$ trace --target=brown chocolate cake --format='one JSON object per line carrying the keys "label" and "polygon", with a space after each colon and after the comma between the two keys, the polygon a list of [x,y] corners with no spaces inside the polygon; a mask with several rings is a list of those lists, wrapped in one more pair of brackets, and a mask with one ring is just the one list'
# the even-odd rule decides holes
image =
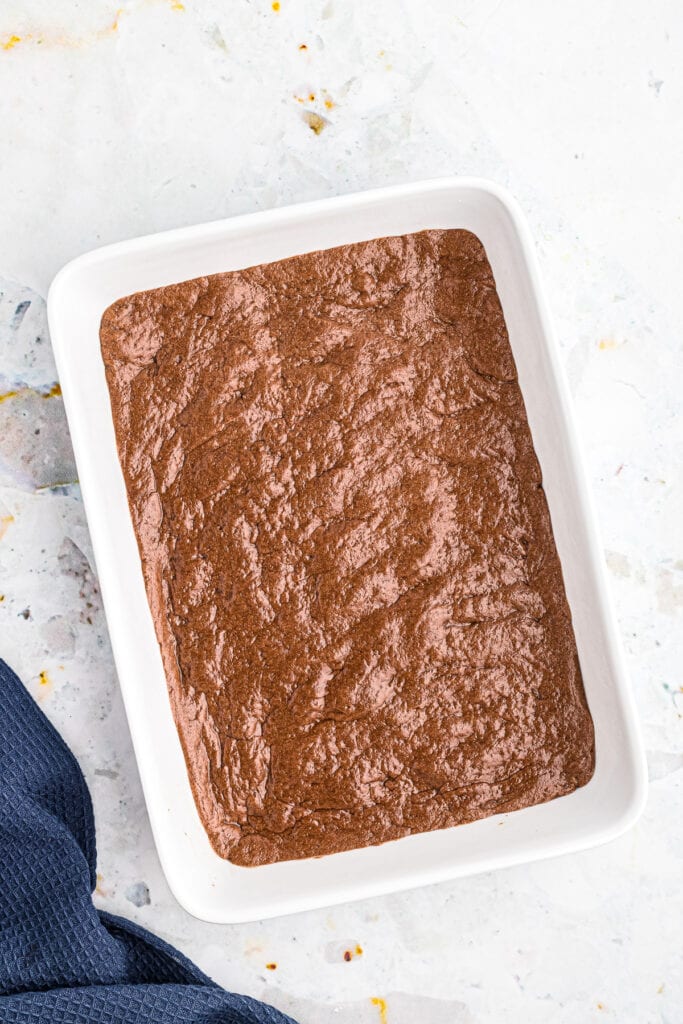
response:
{"label": "brown chocolate cake", "polygon": [[117,301],[102,317],[101,340],[121,464],[175,717],[199,814],[217,853],[242,866],[321,855],[453,825],[546,801],[586,784],[594,769],[594,738],[550,519],[499,299],[484,250],[475,235],[454,229],[379,239],[140,293]]}

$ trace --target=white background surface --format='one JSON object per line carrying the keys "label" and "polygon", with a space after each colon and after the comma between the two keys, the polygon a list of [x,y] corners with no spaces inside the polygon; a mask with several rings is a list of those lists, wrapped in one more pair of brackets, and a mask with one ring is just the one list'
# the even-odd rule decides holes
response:
{"label": "white background surface", "polygon": [[[0,19],[0,396],[0,438],[0,652],[18,670],[80,758],[94,797],[99,847],[99,904],[140,921],[179,946],[221,983],[275,1001],[305,1024],[379,1022],[382,998],[388,1024],[620,1021],[630,1024],[680,1021],[683,1004],[683,682],[680,665],[683,610],[682,464],[683,304],[681,298],[683,122],[683,10],[675,0],[555,3],[527,1],[283,0],[277,13],[266,0],[52,3],[42,0],[4,0]],[[152,844],[112,665],[60,397],[45,398],[55,380],[41,297],[59,265],[92,246],[141,233],[340,192],[450,173],[486,175],[508,186],[523,203],[535,235],[597,501],[613,592],[644,730],[652,785],[646,813],[633,833],[600,850],[383,899],[256,925],[223,927],[197,923],[178,908],[167,890]],[[319,135],[305,121],[307,110],[326,118]]]}

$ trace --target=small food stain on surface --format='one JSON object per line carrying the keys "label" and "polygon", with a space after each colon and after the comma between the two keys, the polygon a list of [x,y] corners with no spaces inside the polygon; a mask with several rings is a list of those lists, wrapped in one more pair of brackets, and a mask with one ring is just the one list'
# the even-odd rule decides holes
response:
{"label": "small food stain on surface", "polygon": [[80,481],[77,479],[73,479],[69,480],[63,480],[53,481],[39,486],[34,489],[38,492],[60,489],[78,485]]}
{"label": "small food stain on surface", "polygon": [[345,962],[351,962],[354,958],[362,955],[363,951],[362,947],[358,944],[356,944],[353,949],[345,949],[343,954],[343,958]]}
{"label": "small food stain on surface", "polygon": [[38,691],[36,695],[37,699],[39,702],[43,700],[51,693],[53,686],[51,679],[50,679],[46,670],[42,670],[39,674],[38,681]]}
{"label": "small food stain on surface", "polygon": [[112,780],[117,779],[119,774],[116,770],[105,768],[95,768],[94,775],[106,778]]}
{"label": "small food stain on surface", "polygon": [[8,391],[0,394],[0,403],[10,400],[17,397],[32,394],[36,394],[45,399],[61,396],[62,392],[59,383],[55,382],[47,391],[42,391],[36,388],[27,387]]}
{"label": "small food stain on surface", "polygon": [[[94,30],[83,36],[70,36],[62,33],[40,34],[35,33],[27,34],[22,37],[14,34],[0,41],[0,50],[11,50],[20,43],[39,45],[55,46],[64,49],[80,49],[92,43],[96,43],[110,38],[118,32],[120,25],[121,18],[131,12],[122,6],[116,10],[112,21],[100,28]],[[185,6],[180,0],[162,0],[170,5],[170,10],[183,13]],[[153,3],[160,0],[152,0]]]}
{"label": "small food stain on surface", "polygon": [[662,983],[658,986],[657,990],[657,994],[661,995],[664,991],[665,985],[666,984]]}
{"label": "small food stain on surface", "polygon": [[683,584],[679,583],[674,573],[667,569],[662,569],[657,573],[656,586],[657,607],[659,612],[670,615],[676,614],[677,610],[683,606]]}
{"label": "small food stain on surface", "polygon": [[228,46],[219,26],[218,25],[214,25],[209,34],[212,41],[216,47],[226,53],[230,52]]}
{"label": "small food stain on surface", "polygon": [[101,873],[97,872],[96,877],[96,882],[95,893],[101,897],[105,897],[108,895],[104,888],[104,881],[103,877]]}
{"label": "small food stain on surface", "polygon": [[301,51],[306,51],[309,49],[308,48],[307,44],[303,43],[299,45],[298,49]]}
{"label": "small food stain on surface", "polygon": [[9,514],[0,517],[0,540],[4,537],[10,525],[15,521],[13,515]]}
{"label": "small food stain on surface", "polygon": [[303,115],[303,119],[314,134],[320,135],[329,122],[324,118],[318,114],[312,111],[305,111]]}
{"label": "small food stain on surface", "polygon": [[614,551],[605,551],[605,559],[609,570],[616,576],[623,578],[628,578],[632,575],[631,566],[628,557],[622,553]]}
{"label": "small food stain on surface", "polygon": [[316,97],[314,93],[309,93],[308,97],[308,101],[310,102],[314,102]]}
{"label": "small food stain on surface", "polygon": [[324,101],[324,105],[326,109],[330,110],[334,108],[335,104],[334,102],[331,98],[327,97],[326,97]]}
{"label": "small food stain on surface", "polygon": [[597,1008],[599,1011],[603,1011],[605,1008],[604,1004],[601,1002],[597,1002]]}
{"label": "small food stain on surface", "polygon": [[149,887],[143,882],[138,882],[131,885],[126,889],[125,894],[126,899],[138,908],[149,905],[151,903]]}
{"label": "small food stain on surface", "polygon": [[624,463],[620,463],[615,473],[615,476],[619,476],[624,468]]}
{"label": "small food stain on surface", "polygon": [[281,8],[281,4],[280,4],[279,0],[273,0],[271,7],[274,12],[279,12]]}
{"label": "small food stain on surface", "polygon": [[22,611],[18,613],[20,617],[27,621],[31,618],[31,612],[29,607],[25,607]]}
{"label": "small food stain on surface", "polygon": [[351,962],[353,954],[349,950],[345,950],[343,955],[343,959],[347,962]]}
{"label": "small food stain on surface", "polygon": [[609,351],[614,350],[619,346],[616,340],[612,338],[603,338],[598,343],[598,348],[602,351]]}
{"label": "small food stain on surface", "polygon": [[277,963],[275,962],[270,962],[265,965],[267,970],[273,971],[277,969]]}
{"label": "small food stain on surface", "polygon": [[379,1019],[382,1024],[388,1024],[387,1009],[387,1004],[385,999],[378,997],[371,997],[370,1001],[372,1005],[378,1008],[379,1014]]}
{"label": "small food stain on surface", "polygon": [[0,603],[4,602],[5,598],[5,596],[4,594],[0,594]]}

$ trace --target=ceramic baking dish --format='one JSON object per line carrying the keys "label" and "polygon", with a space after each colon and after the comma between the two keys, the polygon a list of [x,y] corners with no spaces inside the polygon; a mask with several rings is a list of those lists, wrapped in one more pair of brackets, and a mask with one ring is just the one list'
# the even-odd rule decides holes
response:
{"label": "ceramic baking dish", "polygon": [[[67,265],[54,280],[48,298],[49,322],[92,539],[115,659],[154,836],[167,879],[178,901],[191,913],[208,921],[237,923],[393,891],[588,847],[616,837],[636,820],[646,797],[646,771],[631,695],[607,591],[602,558],[572,422],[568,397],[541,288],[532,240],[518,205],[500,188],[483,180],[454,178],[395,187],[264,212],[120,243],[86,254]],[[573,620],[588,702],[595,723],[597,762],[594,778],[583,789],[545,804],[449,829],[412,836],[371,848],[253,868],[236,867],[213,852],[195,808],[169,701],[118,458],[99,340],[100,317],[108,305],[125,294],[348,243],[429,228],[467,228],[482,240],[495,276],[541,468]]]}

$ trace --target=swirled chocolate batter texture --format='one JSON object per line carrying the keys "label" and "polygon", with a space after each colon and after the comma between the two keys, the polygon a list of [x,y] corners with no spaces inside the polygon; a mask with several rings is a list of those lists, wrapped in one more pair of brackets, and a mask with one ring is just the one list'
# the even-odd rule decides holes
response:
{"label": "swirled chocolate batter texture", "polygon": [[356,244],[132,295],[117,302],[102,317],[101,341],[121,463],[175,717],[199,814],[216,852],[239,865],[255,865],[366,846],[547,801],[587,783],[594,769],[594,739],[548,510],[492,271],[479,240],[466,231],[429,231]]}

